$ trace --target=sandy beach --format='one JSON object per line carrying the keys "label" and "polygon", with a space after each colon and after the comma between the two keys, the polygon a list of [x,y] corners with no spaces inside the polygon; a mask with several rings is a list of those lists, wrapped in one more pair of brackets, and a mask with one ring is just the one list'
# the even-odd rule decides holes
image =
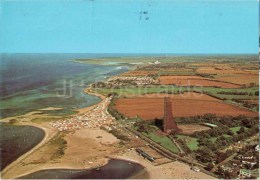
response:
{"label": "sandy beach", "polygon": [[[120,141],[111,134],[105,131],[98,128],[94,129],[88,129],[86,128],[75,131],[75,133],[66,133],[64,137],[67,142],[67,146],[65,151],[65,155],[60,158],[54,160],[51,158],[53,151],[53,147],[47,143],[56,136],[58,132],[50,126],[49,122],[36,122],[30,121],[36,118],[43,118],[46,116],[41,114],[37,111],[33,111],[24,115],[15,117],[6,118],[1,121],[4,122],[8,122],[12,119],[17,118],[22,119],[17,123],[20,125],[29,125],[37,127],[43,129],[45,133],[45,136],[43,140],[31,150],[21,156],[16,160],[6,167],[2,172],[2,178],[15,178],[21,176],[43,169],[61,168],[72,169],[84,169],[88,168],[101,166],[107,163],[108,159],[104,157],[108,154],[111,154],[112,152],[120,150],[116,144]],[[80,109],[78,109],[78,114],[86,113],[100,104],[105,100],[105,97],[99,94],[91,93],[91,95],[95,95],[102,99],[102,101],[92,106]],[[58,109],[55,108],[50,107],[44,109],[53,110]]]}
{"label": "sandy beach", "polygon": [[[5,168],[2,173],[2,178],[8,179],[9,178],[15,178],[29,174],[44,169],[86,169],[98,167],[105,165],[111,157],[136,162],[146,167],[143,171],[135,175],[133,178],[176,178],[195,179],[199,178],[208,179],[213,178],[201,172],[193,172],[188,165],[177,161],[165,164],[159,166],[155,166],[137,154],[133,147],[131,151],[127,146],[120,145],[120,141],[114,136],[106,131],[102,130],[98,127],[94,128],[81,128],[72,132],[59,132],[51,126],[48,121],[35,122],[30,121],[36,117],[40,117],[44,116],[36,111],[18,117],[23,120],[18,123],[22,125],[30,125],[38,127],[45,131],[45,137],[39,144]],[[62,137],[67,142],[64,153],[61,157],[57,157],[53,156],[59,151],[59,146],[52,143],[58,137]],[[105,96],[91,92],[87,88],[84,92],[97,96],[103,100],[95,105],[77,110],[79,111],[77,115],[90,111],[106,100]],[[7,118],[3,120],[6,122],[13,118]]]}
{"label": "sandy beach", "polygon": [[3,178],[15,178],[29,174],[40,170],[47,169],[87,169],[95,167],[99,167],[105,165],[108,161],[107,154],[113,154],[117,153],[121,149],[117,147],[118,140],[114,136],[110,134],[105,131],[98,129],[81,129],[72,134],[67,134],[65,138],[67,142],[67,147],[64,154],[61,158],[53,159],[51,158],[52,152],[53,154],[52,146],[47,143],[39,148],[35,149],[29,152],[26,156],[24,155],[16,161],[11,164],[9,171],[5,171],[2,175]]}

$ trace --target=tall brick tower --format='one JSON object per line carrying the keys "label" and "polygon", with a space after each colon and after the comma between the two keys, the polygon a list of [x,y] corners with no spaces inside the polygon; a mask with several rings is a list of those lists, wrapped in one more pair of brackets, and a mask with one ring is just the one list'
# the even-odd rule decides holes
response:
{"label": "tall brick tower", "polygon": [[172,109],[172,103],[169,97],[165,97],[164,100],[164,114],[163,127],[163,131],[166,133],[170,133],[172,131],[180,131],[182,130],[178,128],[176,123],[173,118]]}

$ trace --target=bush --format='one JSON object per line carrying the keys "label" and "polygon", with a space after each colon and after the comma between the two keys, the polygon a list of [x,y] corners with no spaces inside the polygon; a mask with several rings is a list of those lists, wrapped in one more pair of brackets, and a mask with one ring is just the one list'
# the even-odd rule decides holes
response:
{"label": "bush", "polygon": [[207,163],[209,164],[204,168],[209,171],[213,169],[214,167],[215,166],[211,163]]}
{"label": "bush", "polygon": [[255,94],[255,96],[259,96],[259,91],[256,91]]}

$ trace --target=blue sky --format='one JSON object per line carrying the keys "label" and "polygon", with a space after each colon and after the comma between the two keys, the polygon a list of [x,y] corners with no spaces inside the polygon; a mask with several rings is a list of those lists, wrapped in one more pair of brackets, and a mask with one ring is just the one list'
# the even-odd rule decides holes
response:
{"label": "blue sky", "polygon": [[57,0],[48,1],[44,0],[39,1],[33,0],[0,0],[0,52],[17,53],[150,53],[207,54],[258,53],[258,12],[259,8],[257,0],[178,0],[151,0],[147,1],[137,0]]}

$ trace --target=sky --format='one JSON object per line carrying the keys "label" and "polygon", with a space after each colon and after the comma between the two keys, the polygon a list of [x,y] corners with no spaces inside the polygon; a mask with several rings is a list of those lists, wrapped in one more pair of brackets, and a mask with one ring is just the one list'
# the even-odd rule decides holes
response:
{"label": "sky", "polygon": [[259,21],[259,17],[258,13],[259,7],[257,0],[50,0],[0,0],[0,53],[164,53],[187,54],[245,54],[258,53]]}

